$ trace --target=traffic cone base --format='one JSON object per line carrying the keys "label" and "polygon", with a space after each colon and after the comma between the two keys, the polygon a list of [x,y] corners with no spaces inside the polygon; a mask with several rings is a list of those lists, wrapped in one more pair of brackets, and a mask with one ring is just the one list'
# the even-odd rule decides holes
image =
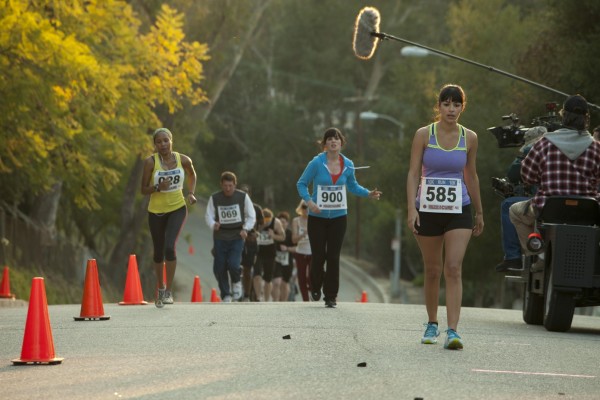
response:
{"label": "traffic cone base", "polygon": [[56,357],[54,347],[44,283],[44,279],[40,277],[33,277],[32,282],[31,291],[22,347],[21,358],[12,360],[13,365],[29,365],[50,364],[48,365],[60,364],[65,358]]}
{"label": "traffic cone base", "polygon": [[121,305],[147,305],[148,303],[149,302],[143,300],[139,302],[128,302],[122,301],[117,304]]}
{"label": "traffic cone base", "polygon": [[123,300],[117,304],[121,305],[146,305],[149,303],[145,301],[144,302],[141,285],[136,258],[136,256],[132,254],[129,258],[128,270],[127,275],[124,296]]}
{"label": "traffic cone base", "polygon": [[64,359],[65,358],[63,358],[56,357],[51,359],[42,361],[26,361],[19,359],[12,360],[13,365],[19,366],[24,365],[54,365],[61,364]]}
{"label": "traffic cone base", "polygon": [[95,259],[89,259],[87,263],[86,273],[84,285],[84,290],[81,307],[80,316],[74,318],[75,321],[96,320],[106,320],[110,319],[110,316],[105,316],[104,313],[101,290],[98,277],[97,264]]}
{"label": "traffic cone base", "polygon": [[79,321],[92,320],[96,321],[99,320],[109,320],[110,318],[110,316],[88,316],[84,317],[73,317],[75,321]]}

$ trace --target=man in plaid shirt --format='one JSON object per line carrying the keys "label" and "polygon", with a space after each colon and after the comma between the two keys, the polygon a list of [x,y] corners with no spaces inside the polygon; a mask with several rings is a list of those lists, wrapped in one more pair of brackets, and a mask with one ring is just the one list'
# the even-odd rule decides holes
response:
{"label": "man in plaid shirt", "polygon": [[525,247],[529,236],[534,230],[534,222],[549,196],[570,195],[593,197],[599,200],[598,186],[600,182],[600,142],[594,140],[587,130],[589,125],[590,117],[587,101],[580,95],[569,96],[565,102],[561,111],[562,121],[562,128],[547,133],[535,143],[521,164],[521,176],[524,183],[539,186],[535,196],[531,199],[513,204],[510,208],[509,215],[517,231],[525,256],[534,254]]}

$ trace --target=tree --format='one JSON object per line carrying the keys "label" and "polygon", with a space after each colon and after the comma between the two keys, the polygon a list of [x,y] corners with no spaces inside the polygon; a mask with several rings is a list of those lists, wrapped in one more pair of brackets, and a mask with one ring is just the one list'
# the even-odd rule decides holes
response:
{"label": "tree", "polygon": [[[183,16],[164,4],[154,25],[145,35],[139,32],[140,23],[127,3],[119,0],[93,1],[68,0],[63,2],[45,1],[16,1],[4,2],[0,12],[4,35],[0,35],[0,62],[6,72],[0,79],[0,111],[4,116],[0,135],[6,144],[0,151],[0,183],[4,185],[3,199],[23,207],[33,203],[38,211],[31,211],[40,221],[52,224],[56,219],[57,204],[65,193],[63,206],[87,209],[90,214],[102,208],[101,197],[114,194],[124,170],[152,148],[147,133],[160,124],[156,111],[162,105],[170,114],[180,110],[185,102],[197,104],[206,100],[206,96],[199,84],[203,77],[202,62],[208,59],[206,46],[196,42],[185,42],[182,28]],[[36,195],[40,201],[31,201]]]}

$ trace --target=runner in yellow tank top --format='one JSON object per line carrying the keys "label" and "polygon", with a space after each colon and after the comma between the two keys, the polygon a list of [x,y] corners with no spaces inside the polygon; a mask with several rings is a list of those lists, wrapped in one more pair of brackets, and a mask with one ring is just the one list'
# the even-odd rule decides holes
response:
{"label": "runner in yellow tank top", "polygon": [[[148,210],[148,220],[154,248],[153,262],[157,281],[158,294],[154,304],[159,308],[173,303],[172,287],[176,266],[176,258],[175,243],[187,216],[186,198],[190,205],[197,201],[194,194],[196,183],[196,174],[191,160],[188,156],[172,151],[172,133],[167,128],[158,128],[153,135],[153,141],[156,152],[144,160],[143,173],[141,184],[141,194],[150,195]],[[163,288],[163,262],[166,266],[166,286]],[[184,198],[183,190],[184,180],[187,184],[188,192]]]}

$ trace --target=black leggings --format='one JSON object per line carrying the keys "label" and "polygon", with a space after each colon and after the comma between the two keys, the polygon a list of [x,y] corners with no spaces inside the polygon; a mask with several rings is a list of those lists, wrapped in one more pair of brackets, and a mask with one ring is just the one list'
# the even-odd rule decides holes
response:
{"label": "black leggings", "polygon": [[[347,223],[347,216],[330,219],[317,217],[308,215],[308,232],[312,255],[310,269],[311,291],[319,291],[323,288],[324,299],[335,300],[337,296],[339,288],[339,268],[340,254],[345,234]],[[326,262],[327,266],[326,271],[324,267]]]}
{"label": "black leggings", "polygon": [[176,256],[175,243],[187,216],[187,207],[185,206],[171,212],[160,214],[148,213],[148,219],[149,227],[153,242],[154,252],[153,261],[156,263],[161,263],[165,261],[172,261],[176,260]]}

